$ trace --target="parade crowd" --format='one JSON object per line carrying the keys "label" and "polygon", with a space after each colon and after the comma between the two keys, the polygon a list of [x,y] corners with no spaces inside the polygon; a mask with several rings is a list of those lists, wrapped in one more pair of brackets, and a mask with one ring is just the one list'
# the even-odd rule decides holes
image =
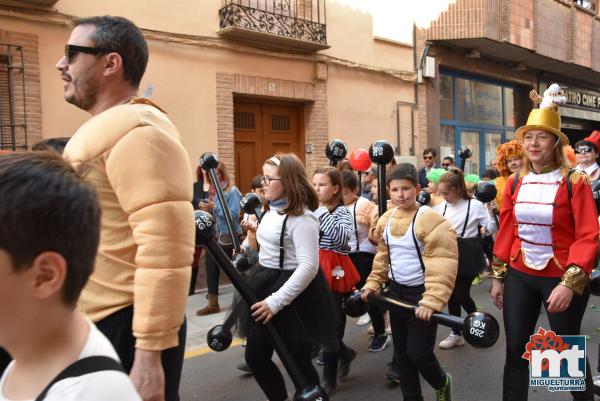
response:
{"label": "parade crowd", "polygon": [[[160,106],[136,95],[148,61],[148,47],[140,30],[125,18],[104,16],[78,20],[56,68],[64,82],[64,99],[92,115],[71,138],[47,140],[35,146],[32,152],[0,153],[0,401],[33,400],[114,400],[177,401],[185,348],[187,296],[195,291],[199,269],[206,268],[207,304],[196,312],[199,317],[219,312],[219,277],[225,263],[205,252],[206,241],[215,241],[257,300],[251,303],[239,287],[226,321],[228,328],[245,342],[245,355],[238,368],[252,374],[268,401],[331,399],[357,359],[358,352],[343,342],[348,315],[360,308],[359,325],[370,325],[369,353],[394,347],[386,378],[398,385],[403,401],[423,400],[420,377],[434,390],[436,400],[453,400],[453,374],[442,367],[435,354],[471,342],[457,326],[443,327],[445,338],[437,344],[438,315],[483,318],[470,294],[472,285],[491,276],[490,297],[501,311],[507,346],[501,396],[504,401],[528,400],[529,363],[522,355],[544,307],[552,330],[559,335],[578,335],[590,294],[590,276],[597,263],[599,226],[593,188],[599,177],[600,132],[596,131],[572,146],[560,128],[559,99],[544,97],[512,140],[497,147],[496,158],[482,176],[463,172],[466,152],[458,159],[446,154],[439,165],[436,148],[422,151],[423,167],[397,162],[383,141],[349,153],[341,141],[330,142],[326,153],[331,163],[308,172],[297,154],[278,153],[266,159],[250,184],[253,195],[261,200],[255,213],[242,210],[247,199],[230,180],[228,166],[212,156],[202,158],[194,175],[179,133]],[[587,361],[585,390],[571,392],[574,400],[594,400],[594,370]],[[290,390],[272,356],[277,351],[296,387]],[[203,240],[206,221],[214,221],[214,235]],[[210,158],[219,164],[208,169],[202,163]]]}

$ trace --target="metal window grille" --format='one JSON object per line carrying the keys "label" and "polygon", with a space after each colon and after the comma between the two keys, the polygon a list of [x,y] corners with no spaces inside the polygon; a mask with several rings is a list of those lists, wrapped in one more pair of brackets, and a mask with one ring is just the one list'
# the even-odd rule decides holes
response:
{"label": "metal window grille", "polygon": [[0,43],[0,149],[7,150],[27,149],[27,121],[25,87],[25,77],[23,51],[22,46],[6,43]]}

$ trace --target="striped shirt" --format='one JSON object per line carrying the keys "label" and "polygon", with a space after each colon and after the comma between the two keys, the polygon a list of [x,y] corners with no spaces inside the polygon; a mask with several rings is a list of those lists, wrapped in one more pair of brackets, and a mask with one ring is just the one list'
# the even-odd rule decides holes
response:
{"label": "striped shirt", "polygon": [[320,207],[314,212],[320,223],[319,248],[324,249],[331,250],[346,256],[350,251],[349,241],[354,232],[353,219],[352,215],[345,206],[339,205],[332,213],[324,206]]}

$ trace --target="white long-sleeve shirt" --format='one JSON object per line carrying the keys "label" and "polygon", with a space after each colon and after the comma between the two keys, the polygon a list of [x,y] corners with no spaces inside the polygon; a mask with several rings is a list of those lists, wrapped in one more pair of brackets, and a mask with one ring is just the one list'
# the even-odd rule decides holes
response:
{"label": "white long-sleeve shirt", "polygon": [[[477,236],[479,225],[485,228],[490,232],[496,232],[497,228],[494,220],[485,206],[481,202],[476,199],[471,199],[471,203],[469,213],[469,218],[463,238],[472,238]],[[465,199],[460,199],[453,203],[443,202],[432,209],[445,217],[456,231],[458,237],[461,237],[464,225],[469,201]]]}
{"label": "white long-sleeve shirt", "polygon": [[[266,301],[269,307],[274,314],[278,313],[283,307],[290,304],[309,284],[316,275],[319,268],[319,223],[316,217],[309,209],[305,209],[304,214],[299,216],[289,216],[286,223],[285,234],[283,242],[285,252],[284,253],[283,270],[295,270],[281,288],[267,298]],[[285,214],[279,214],[277,208],[271,207],[270,211],[264,214],[256,234],[258,243],[260,247],[259,256],[259,264],[265,268],[280,269],[280,236]]]}

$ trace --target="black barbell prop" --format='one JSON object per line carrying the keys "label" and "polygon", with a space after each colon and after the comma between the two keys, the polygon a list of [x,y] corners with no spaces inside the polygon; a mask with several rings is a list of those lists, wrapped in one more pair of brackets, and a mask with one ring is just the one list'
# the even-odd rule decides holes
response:
{"label": "black barbell prop", "polygon": [[[496,319],[490,314],[483,312],[473,312],[463,319],[459,317],[443,313],[433,313],[432,317],[432,321],[439,324],[460,330],[467,342],[475,347],[482,348],[492,347],[496,342],[499,336],[500,328]],[[392,298],[376,293],[369,293],[367,302],[388,308],[393,308],[403,310],[416,310],[417,306]],[[357,290],[347,298],[345,303],[346,313],[352,317],[358,317],[367,312],[368,304],[361,299],[361,293]]]}
{"label": "black barbell prop", "polygon": [[240,201],[240,206],[243,211],[248,214],[253,214],[257,217],[259,224],[262,218],[262,210],[261,212],[262,203],[259,196],[252,192],[248,192]]}
{"label": "black barbell prop", "polygon": [[[487,181],[480,181],[475,185],[474,190],[474,195],[476,199],[483,203],[488,203],[493,201],[496,197],[497,193],[497,189],[494,183]],[[498,209],[493,209],[492,215],[495,221],[497,229],[499,230]]]}
{"label": "black barbell prop", "polygon": [[379,140],[372,143],[369,149],[369,156],[372,162],[377,165],[378,181],[378,208],[379,216],[381,216],[387,211],[386,186],[386,165],[391,162],[394,157],[394,150],[392,145],[388,142],[384,140]]}
{"label": "black barbell prop", "polygon": [[461,159],[460,164],[460,168],[463,173],[464,173],[465,163],[466,165],[466,160],[472,156],[472,151],[468,147],[464,147],[466,148],[459,150],[458,155]]}
{"label": "black barbell prop", "polygon": [[347,148],[346,144],[342,141],[338,139],[333,139],[326,145],[325,152],[326,156],[330,162],[330,166],[336,166],[338,162],[342,160],[346,157],[347,153]]}
{"label": "black barbell prop", "polygon": [[[236,270],[227,256],[218,244],[214,238],[215,230],[215,223],[211,215],[202,211],[195,211],[196,244],[205,248],[208,254],[223,271],[244,300],[249,306],[254,304],[259,301],[250,287]],[[293,359],[281,337],[272,322],[267,322],[265,327],[275,350],[278,355],[296,388],[296,392],[294,396],[294,401],[328,401],[328,397],[325,391],[321,387],[313,385],[308,385],[303,373],[299,369],[296,363]],[[227,337],[229,333],[225,332],[223,336]]]}
{"label": "black barbell prop", "polygon": [[215,187],[217,195],[222,207],[229,232],[231,236],[234,250],[234,253],[239,254],[241,249],[239,239],[237,233],[234,229],[233,223],[229,209],[225,199],[224,193],[217,175],[217,169],[219,161],[217,155],[211,152],[206,152],[200,157],[200,162],[202,169],[209,172],[214,187]]}

